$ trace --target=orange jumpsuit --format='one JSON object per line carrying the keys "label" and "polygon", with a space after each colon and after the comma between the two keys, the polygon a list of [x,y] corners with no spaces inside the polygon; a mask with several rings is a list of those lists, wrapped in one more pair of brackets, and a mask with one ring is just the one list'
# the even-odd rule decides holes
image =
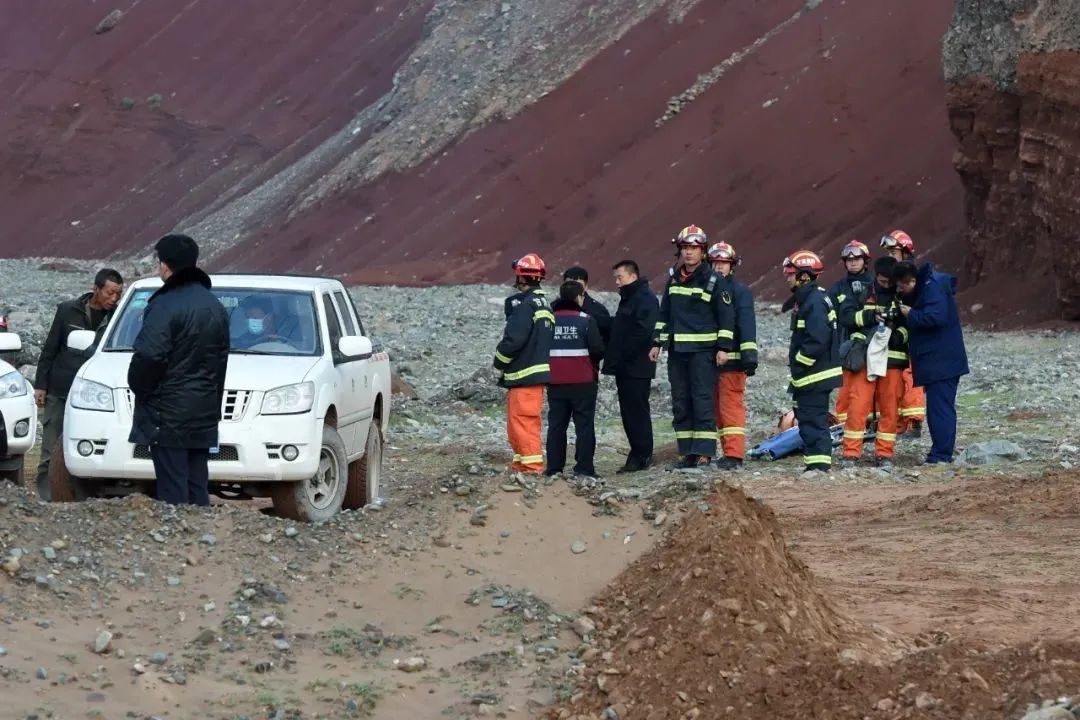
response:
{"label": "orange jumpsuit", "polygon": [[925,420],[925,408],[926,402],[923,388],[914,386],[912,371],[910,365],[904,372],[903,378],[904,384],[902,399],[900,405],[900,417],[901,421],[899,432],[907,432],[911,427],[912,423]]}

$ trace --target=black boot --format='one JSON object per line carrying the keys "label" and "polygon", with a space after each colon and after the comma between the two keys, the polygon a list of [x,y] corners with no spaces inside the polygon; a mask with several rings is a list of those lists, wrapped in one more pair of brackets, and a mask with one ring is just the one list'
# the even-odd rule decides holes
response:
{"label": "black boot", "polygon": [[721,457],[716,463],[716,468],[720,470],[729,471],[740,469],[743,464],[743,460],[737,458],[727,457]]}
{"label": "black boot", "polygon": [[697,468],[699,464],[699,457],[695,454],[688,454],[672,465],[671,468],[675,470]]}

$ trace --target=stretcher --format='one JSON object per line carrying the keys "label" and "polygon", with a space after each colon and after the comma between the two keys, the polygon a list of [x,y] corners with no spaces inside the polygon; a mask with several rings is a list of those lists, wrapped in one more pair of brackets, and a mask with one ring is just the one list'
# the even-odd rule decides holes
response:
{"label": "stretcher", "polygon": [[[797,426],[779,432],[750,450],[748,454],[751,459],[774,461],[802,451],[803,445]],[[829,426],[833,447],[842,446],[844,423],[836,423]],[[872,423],[865,432],[863,442],[872,442],[876,437],[876,423]]]}

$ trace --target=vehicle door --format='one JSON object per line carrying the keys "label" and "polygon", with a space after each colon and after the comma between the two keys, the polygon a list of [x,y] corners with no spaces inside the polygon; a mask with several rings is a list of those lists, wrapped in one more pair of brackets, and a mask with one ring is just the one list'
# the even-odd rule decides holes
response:
{"label": "vehicle door", "polygon": [[338,348],[339,341],[344,335],[356,334],[356,324],[352,316],[342,313],[332,291],[325,290],[320,293],[321,301],[326,318],[337,393],[335,400],[338,417],[338,432],[345,443],[348,454],[352,456],[362,451],[365,436],[360,433],[366,430],[365,418],[370,416],[370,401],[365,403],[363,367],[367,360],[342,356]]}

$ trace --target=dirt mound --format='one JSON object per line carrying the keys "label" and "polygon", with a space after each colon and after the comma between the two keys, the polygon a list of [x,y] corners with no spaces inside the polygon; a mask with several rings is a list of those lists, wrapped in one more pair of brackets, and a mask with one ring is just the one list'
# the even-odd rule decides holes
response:
{"label": "dirt mound", "polygon": [[682,526],[627,570],[598,598],[588,612],[596,625],[595,646],[581,654],[586,667],[569,705],[551,710],[550,718],[760,718],[764,717],[837,718],[962,718],[1006,717],[1080,683],[1080,664],[1074,661],[1077,645],[1036,645],[990,653],[956,644],[937,646],[925,641],[908,645],[883,631],[870,631],[837,612],[801,562],[789,554],[772,511],[735,489],[725,488],[689,514]]}
{"label": "dirt mound", "polygon": [[909,517],[928,514],[947,515],[951,517],[993,517],[1006,520],[1026,516],[1032,507],[1041,508],[1041,517],[1075,517],[1077,508],[1080,504],[1080,479],[1075,472],[1051,472],[1040,476],[989,478],[975,478],[959,486],[917,497],[910,497],[899,500],[884,509],[882,514]]}

